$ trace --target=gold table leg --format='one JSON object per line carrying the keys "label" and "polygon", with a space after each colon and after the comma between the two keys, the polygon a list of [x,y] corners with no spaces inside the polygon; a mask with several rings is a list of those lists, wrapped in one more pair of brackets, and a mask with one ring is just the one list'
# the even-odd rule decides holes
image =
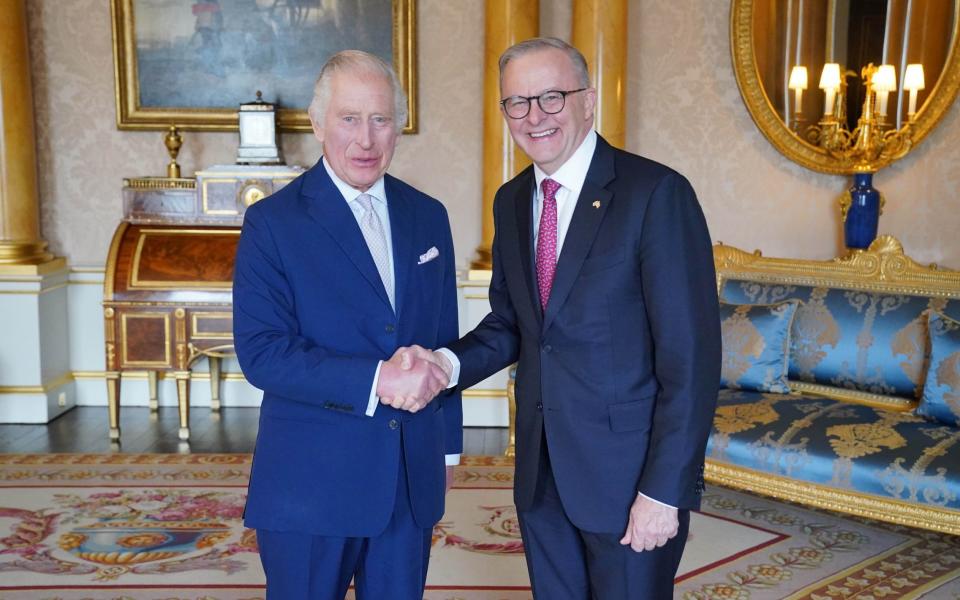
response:
{"label": "gold table leg", "polygon": [[176,379],[179,415],[180,426],[179,431],[179,439],[186,441],[190,438],[189,423],[189,399],[190,371],[176,371],[174,375]]}
{"label": "gold table leg", "polygon": [[211,410],[215,412],[220,411],[221,407],[220,391],[221,369],[221,358],[213,356],[208,356],[211,387]]}
{"label": "gold table leg", "polygon": [[158,411],[158,372],[154,370],[147,371],[148,381],[149,407],[152,413]]}
{"label": "gold table leg", "polygon": [[120,395],[120,373],[117,371],[108,371],[106,374],[106,380],[108,399],[109,438],[111,442],[119,443],[120,437],[119,417],[120,409],[119,401]]}

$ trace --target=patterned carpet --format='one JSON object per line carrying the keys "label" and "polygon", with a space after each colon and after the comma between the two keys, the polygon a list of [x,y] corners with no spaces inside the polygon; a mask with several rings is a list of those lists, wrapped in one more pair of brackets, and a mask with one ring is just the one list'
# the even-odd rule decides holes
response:
{"label": "patterned carpet", "polygon": [[[0,455],[0,599],[124,600],[250,600],[263,597],[263,578],[252,533],[242,527],[241,516],[250,460],[249,455],[73,455]],[[693,516],[690,538],[679,573],[676,597],[686,600],[754,600],[787,598],[817,600],[914,598],[960,600],[960,538],[833,515],[710,486],[702,512]],[[449,496],[447,513],[435,530],[426,600],[527,600],[531,599],[514,508],[511,503],[512,465],[498,457],[466,457]]]}

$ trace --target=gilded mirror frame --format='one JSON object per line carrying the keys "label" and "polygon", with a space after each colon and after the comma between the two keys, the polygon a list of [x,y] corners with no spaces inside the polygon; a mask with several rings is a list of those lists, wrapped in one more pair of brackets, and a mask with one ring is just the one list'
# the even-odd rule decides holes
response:
{"label": "gilded mirror frame", "polygon": [[[236,108],[157,106],[142,106],[140,93],[137,57],[137,41],[134,10],[136,0],[110,0],[114,61],[114,77],[117,127],[121,130],[164,130],[173,124],[183,130],[208,131],[238,131],[238,112]],[[408,120],[401,132],[407,134],[417,133],[418,127],[416,20],[417,0],[391,0],[393,65],[408,100]],[[311,132],[312,128],[305,107],[278,108],[277,125],[279,132]],[[253,93],[251,89],[251,98],[238,98],[237,103],[251,100]],[[318,73],[322,64],[318,63],[314,66]],[[344,48],[331,48],[336,51]]]}
{"label": "gilded mirror frame", "polygon": [[[766,94],[761,83],[754,50],[753,15],[755,0],[731,0],[730,33],[731,55],[737,83],[743,100],[754,122],[771,144],[783,155],[802,166],[824,173],[849,175],[856,171],[849,165],[845,165],[822,149],[804,141],[793,133],[782,120]],[[926,101],[920,109],[912,126],[913,149],[929,134],[950,108],[960,89],[960,13],[960,0],[953,0],[956,4],[951,46],[940,77]],[[884,167],[894,161],[886,160],[877,163],[876,168]]]}

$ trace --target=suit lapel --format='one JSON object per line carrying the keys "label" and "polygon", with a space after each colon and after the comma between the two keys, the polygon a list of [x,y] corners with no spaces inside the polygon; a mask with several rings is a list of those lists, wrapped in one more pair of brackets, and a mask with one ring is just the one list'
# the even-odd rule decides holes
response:
{"label": "suit lapel", "polygon": [[390,303],[378,271],[352,211],[340,192],[327,174],[322,162],[318,162],[305,176],[301,192],[302,198],[307,203],[307,212],[322,226],[369,283],[376,293],[389,309]]}
{"label": "suit lapel", "polygon": [[401,315],[410,273],[414,260],[413,235],[415,222],[414,207],[412,202],[402,194],[392,177],[385,175],[385,187],[389,212],[393,253],[395,292],[395,311],[397,316]]}
{"label": "suit lapel", "polygon": [[520,258],[527,295],[537,319],[538,323],[542,322],[542,313],[539,302],[536,281],[532,258],[535,251],[533,247],[532,207],[534,192],[534,183],[533,169],[529,168],[526,175],[518,183],[518,187],[513,204],[517,227],[517,252]]}
{"label": "suit lapel", "polygon": [[604,187],[614,178],[613,150],[603,139],[598,136],[596,149],[569,226],[558,261],[550,296],[544,316],[543,331],[548,328],[565,302],[576,280],[582,265],[592,245],[604,216],[612,199],[612,193]]}

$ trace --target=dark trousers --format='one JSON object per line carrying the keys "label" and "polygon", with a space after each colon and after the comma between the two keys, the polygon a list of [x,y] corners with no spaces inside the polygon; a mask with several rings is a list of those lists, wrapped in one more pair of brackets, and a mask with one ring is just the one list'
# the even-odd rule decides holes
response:
{"label": "dark trousers", "polygon": [[679,510],[680,532],[662,547],[638,553],[618,542],[625,532],[599,533],[581,530],[570,521],[562,505],[553,475],[545,438],[541,445],[540,464],[534,501],[530,509],[518,514],[534,598],[538,600],[670,600],[673,596],[673,583],[686,541],[689,525],[689,510]]}
{"label": "dark trousers", "polygon": [[369,538],[314,536],[294,532],[256,531],[261,560],[266,576],[267,600],[343,600],[352,577],[355,583],[357,600],[422,600],[430,552],[432,529],[421,529],[414,520],[411,510],[405,466],[401,451],[396,501],[393,514],[386,530],[378,536]]}

